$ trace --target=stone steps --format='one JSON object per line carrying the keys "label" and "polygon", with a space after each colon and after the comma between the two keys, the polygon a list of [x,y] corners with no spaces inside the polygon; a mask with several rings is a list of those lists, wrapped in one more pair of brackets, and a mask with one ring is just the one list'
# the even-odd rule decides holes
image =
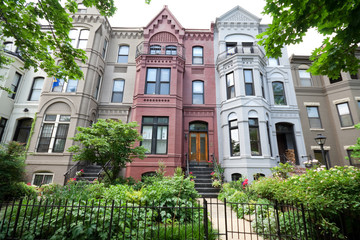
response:
{"label": "stone steps", "polygon": [[207,198],[217,198],[220,188],[216,188],[212,187],[212,183],[211,174],[214,170],[212,166],[211,168],[207,163],[202,163],[190,162],[189,166],[189,170],[195,178],[195,188],[202,197]]}

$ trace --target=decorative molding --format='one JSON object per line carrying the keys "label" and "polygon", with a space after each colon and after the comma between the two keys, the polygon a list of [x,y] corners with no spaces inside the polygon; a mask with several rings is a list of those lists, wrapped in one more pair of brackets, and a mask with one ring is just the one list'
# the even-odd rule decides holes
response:
{"label": "decorative molding", "polygon": [[224,22],[226,21],[239,22],[252,22],[255,20],[251,19],[243,14],[239,12],[237,12],[237,13],[230,16],[220,21]]}
{"label": "decorative molding", "polygon": [[213,117],[214,115],[214,110],[185,110],[184,112],[184,116],[187,117]]}
{"label": "decorative molding", "polygon": [[142,39],[143,37],[143,32],[141,30],[137,31],[116,31],[116,30],[111,33],[111,37],[114,38],[131,39]]}
{"label": "decorative molding", "polygon": [[186,32],[185,35],[185,40],[194,40],[209,41],[213,41],[213,33],[211,32],[198,32],[200,33],[194,32]]}
{"label": "decorative molding", "polygon": [[333,104],[337,104],[341,103],[350,102],[350,98],[344,98],[342,99],[338,99],[333,101]]}
{"label": "decorative molding", "polygon": [[144,98],[143,101],[146,102],[170,102],[170,99],[160,98]]}
{"label": "decorative molding", "polygon": [[165,32],[159,32],[152,36],[149,42],[172,42],[177,43],[178,41],[178,40],[175,35],[171,34],[173,33]]}
{"label": "decorative molding", "polygon": [[304,102],[304,106],[320,106],[320,103],[318,102]]}

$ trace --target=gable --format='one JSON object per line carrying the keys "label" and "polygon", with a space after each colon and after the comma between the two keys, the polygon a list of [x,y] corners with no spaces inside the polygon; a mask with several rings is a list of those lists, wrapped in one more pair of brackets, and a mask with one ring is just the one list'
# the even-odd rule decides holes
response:
{"label": "gable", "polygon": [[218,18],[216,20],[217,23],[222,22],[222,23],[227,22],[235,22],[254,23],[260,23],[261,19],[239,6],[236,6],[236,7],[232,9]]}

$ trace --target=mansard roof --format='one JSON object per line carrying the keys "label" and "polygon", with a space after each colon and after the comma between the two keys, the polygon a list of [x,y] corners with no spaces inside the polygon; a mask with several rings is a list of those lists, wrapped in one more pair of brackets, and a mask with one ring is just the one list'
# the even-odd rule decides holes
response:
{"label": "mansard roof", "polygon": [[216,19],[216,24],[223,23],[228,23],[232,22],[232,23],[236,22],[247,23],[255,23],[260,24],[261,18],[259,18],[245,9],[239,6],[237,6],[235,7],[224,14],[217,18]]}

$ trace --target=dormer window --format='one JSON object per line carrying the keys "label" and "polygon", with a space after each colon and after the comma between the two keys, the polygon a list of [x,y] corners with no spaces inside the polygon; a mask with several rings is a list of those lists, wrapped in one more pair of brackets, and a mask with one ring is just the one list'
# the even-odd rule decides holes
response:
{"label": "dormer window", "polygon": [[161,54],[161,46],[159,45],[151,45],[150,48],[150,54],[156,55],[157,54]]}

